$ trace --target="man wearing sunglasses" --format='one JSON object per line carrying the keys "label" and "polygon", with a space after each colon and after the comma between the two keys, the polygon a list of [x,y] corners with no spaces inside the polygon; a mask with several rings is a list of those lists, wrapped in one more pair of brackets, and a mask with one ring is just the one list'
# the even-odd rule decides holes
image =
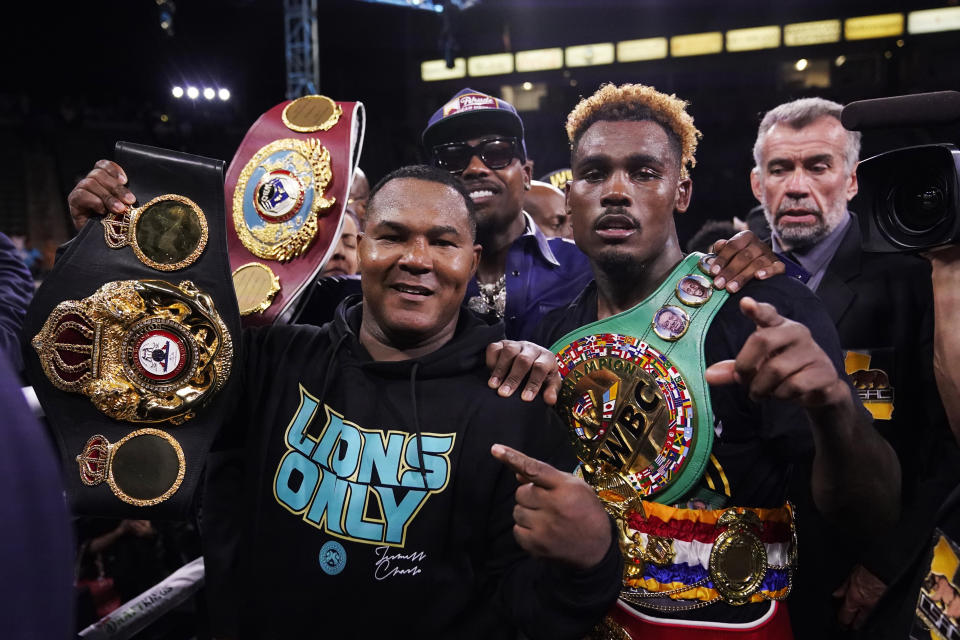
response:
{"label": "man wearing sunglasses", "polygon": [[531,184],[531,173],[527,161],[523,124],[515,108],[506,101],[468,88],[462,90],[433,114],[422,136],[422,142],[432,164],[455,175],[466,188],[477,209],[479,242],[483,249],[476,278],[470,282],[467,293],[467,307],[491,320],[503,318],[508,339],[528,336],[546,312],[570,302],[570,293],[583,287],[590,278],[589,265],[584,255],[571,243],[559,238],[547,238],[523,209],[523,199]]}

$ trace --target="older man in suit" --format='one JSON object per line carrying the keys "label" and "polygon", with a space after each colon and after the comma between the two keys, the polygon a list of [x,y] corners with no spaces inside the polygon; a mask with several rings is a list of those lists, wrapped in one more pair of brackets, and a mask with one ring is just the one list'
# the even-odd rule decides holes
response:
{"label": "older man in suit", "polygon": [[[845,540],[843,532],[828,528],[815,517],[797,520],[821,541],[806,545],[808,560],[819,559],[821,567],[804,572],[798,581],[794,625],[800,637],[826,636],[828,629],[811,627],[829,619],[830,593],[841,600],[837,616],[842,627],[861,628],[883,591],[903,572],[910,551],[925,543],[936,509],[955,482],[958,452],[945,420],[932,369],[933,305],[929,263],[912,255],[872,254],[862,252],[857,217],[846,208],[858,189],[856,169],[860,148],[860,133],[845,130],[839,120],[841,105],[821,98],[807,98],[780,105],[763,117],[754,148],[755,166],[751,173],[751,185],[771,228],[773,250],[787,259],[787,271],[802,279],[822,299],[836,325],[846,356],[846,369],[875,420],[876,427],[896,449],[903,472],[903,514],[897,527],[878,532],[871,539]],[[794,496],[802,505],[807,497],[799,484]],[[811,608],[805,616],[800,602]]]}

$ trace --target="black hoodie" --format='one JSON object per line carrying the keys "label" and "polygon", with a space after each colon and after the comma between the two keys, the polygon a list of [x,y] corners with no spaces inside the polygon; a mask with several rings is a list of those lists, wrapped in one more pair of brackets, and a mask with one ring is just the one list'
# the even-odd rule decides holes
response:
{"label": "black hoodie", "polygon": [[[620,584],[619,556],[614,543],[599,566],[586,572],[528,557],[517,545],[512,535],[515,480],[513,473],[490,455],[491,444],[500,442],[567,470],[575,463],[556,415],[542,403],[499,398],[488,386],[483,354],[487,344],[502,338],[502,326],[488,326],[462,310],[454,338],[432,354],[400,362],[374,362],[358,340],[361,306],[354,297],[342,304],[334,321],[324,327],[292,326],[249,332],[245,336],[244,394],[236,415],[246,424],[245,493],[231,507],[228,489],[241,486],[239,477],[213,466],[204,505],[208,572],[214,613],[229,620],[214,632],[234,632],[229,621],[239,610],[240,637],[516,637],[517,627],[532,638],[582,637],[614,601]],[[240,566],[231,568],[231,534],[242,529],[246,535]]]}

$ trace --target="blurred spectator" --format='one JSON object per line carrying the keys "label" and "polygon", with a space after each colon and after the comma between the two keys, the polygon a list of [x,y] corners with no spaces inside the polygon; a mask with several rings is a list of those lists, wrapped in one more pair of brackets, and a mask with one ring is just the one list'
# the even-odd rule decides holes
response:
{"label": "blurred spectator", "polygon": [[[960,485],[957,485],[940,506],[927,532],[926,543],[915,549],[904,550],[909,566],[886,591],[866,624],[862,638],[960,638],[960,542]],[[935,315],[934,342],[934,367],[937,383],[955,440],[960,444],[960,369],[956,366],[960,359],[960,275],[960,245],[938,248],[926,254],[931,263]]]}
{"label": "blurred spectator", "polygon": [[[58,462],[44,430],[31,413],[22,395],[19,382],[2,347],[0,347],[0,406],[3,412],[3,446],[0,450],[0,564],[3,578],[0,582],[0,617],[3,621],[2,638],[43,640],[68,638],[72,627],[73,609],[71,594],[72,540]],[[0,308],[11,306],[5,298]]]}
{"label": "blurred spectator", "polygon": [[30,272],[19,256],[16,246],[6,235],[0,232],[0,349],[16,371],[22,370],[23,364],[20,346],[20,333],[25,313],[34,292],[34,284]]}
{"label": "blurred spectator", "polygon": [[561,237],[572,239],[572,229],[566,209],[564,195],[561,190],[548,183],[532,180],[530,189],[524,197],[523,208],[533,219],[546,237]]}
{"label": "blurred spectator", "polygon": [[43,254],[35,247],[27,248],[26,236],[10,236],[10,239],[16,248],[17,255],[35,278],[40,274],[43,268]]}
{"label": "blurred spectator", "polygon": [[359,166],[354,171],[354,176],[350,189],[347,203],[348,207],[352,207],[362,227],[362,222],[365,218],[366,206],[370,191],[370,185],[367,176]]}
{"label": "blurred spectator", "polygon": [[344,213],[343,225],[340,237],[332,255],[322,270],[319,277],[355,275],[357,271],[358,264],[357,255],[357,245],[359,221],[356,215],[351,209],[354,205],[349,205]]}
{"label": "blurred spectator", "polygon": [[718,240],[727,240],[737,233],[733,222],[724,220],[708,220],[688,241],[685,248],[687,253],[698,252],[708,253],[713,244]]}

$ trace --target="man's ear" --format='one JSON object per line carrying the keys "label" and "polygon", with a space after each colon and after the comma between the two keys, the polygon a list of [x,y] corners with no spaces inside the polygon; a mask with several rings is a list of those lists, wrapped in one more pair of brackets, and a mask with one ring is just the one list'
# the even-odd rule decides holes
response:
{"label": "man's ear", "polygon": [[685,212],[688,208],[692,197],[692,180],[689,178],[682,178],[678,181],[677,188],[675,206],[674,208],[676,212],[681,213]]}
{"label": "man's ear", "polygon": [[357,260],[358,270],[361,263],[361,257],[363,244],[362,244],[365,238],[365,233],[361,231],[358,231],[357,236]]}
{"label": "man's ear", "polygon": [[762,202],[763,200],[762,185],[758,167],[754,167],[750,173],[750,179],[751,189],[758,202]]}
{"label": "man's ear", "polygon": [[473,249],[473,261],[471,269],[471,277],[475,276],[478,268],[479,262],[481,258],[482,254],[482,246],[479,244],[474,244]]}
{"label": "man's ear", "polygon": [[846,197],[848,202],[857,194],[859,189],[857,171],[859,162],[855,164],[849,177],[849,181],[846,192]]}
{"label": "man's ear", "polygon": [[531,187],[532,177],[532,170],[531,163],[532,162],[528,161],[522,164],[522,168],[524,179],[524,189],[529,191]]}

